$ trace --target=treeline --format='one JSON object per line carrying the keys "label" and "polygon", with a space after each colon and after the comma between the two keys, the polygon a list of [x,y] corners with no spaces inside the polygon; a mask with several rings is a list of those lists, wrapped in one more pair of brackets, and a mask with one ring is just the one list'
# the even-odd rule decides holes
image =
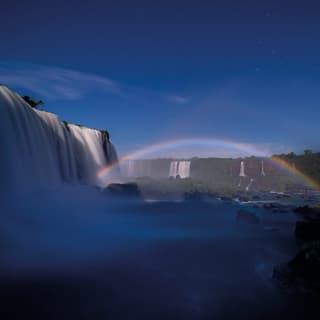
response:
{"label": "treeline", "polygon": [[285,161],[295,167],[314,180],[320,184],[320,152],[314,152],[310,149],[306,149],[303,154],[296,154],[293,152],[291,152],[287,154],[282,154],[274,155],[271,157],[277,157]]}

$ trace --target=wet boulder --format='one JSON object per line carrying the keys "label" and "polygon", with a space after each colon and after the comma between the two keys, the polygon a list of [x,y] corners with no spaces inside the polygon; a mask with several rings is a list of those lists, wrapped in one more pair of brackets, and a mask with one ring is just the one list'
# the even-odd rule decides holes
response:
{"label": "wet boulder", "polygon": [[263,206],[265,209],[272,210],[276,208],[277,207],[274,203],[270,202],[267,202],[263,204]]}
{"label": "wet boulder", "polygon": [[233,201],[233,200],[231,197],[227,196],[222,196],[219,198],[223,201],[228,201],[226,202]]}
{"label": "wet boulder", "polygon": [[110,183],[106,189],[106,191],[107,191],[113,195],[127,197],[133,197],[140,198],[142,197],[141,192],[137,184],[135,183],[112,183],[111,185]]}
{"label": "wet boulder", "polygon": [[249,197],[245,196],[241,196],[238,198],[240,202],[248,202],[250,200]]}
{"label": "wet boulder", "polygon": [[206,194],[199,192],[196,191],[192,192],[188,192],[184,193],[184,200],[187,201],[202,201],[204,199],[205,195]]}
{"label": "wet boulder", "polygon": [[239,209],[237,213],[237,221],[240,222],[244,222],[252,224],[257,224],[261,221],[260,220],[256,213],[253,211],[249,209]]}

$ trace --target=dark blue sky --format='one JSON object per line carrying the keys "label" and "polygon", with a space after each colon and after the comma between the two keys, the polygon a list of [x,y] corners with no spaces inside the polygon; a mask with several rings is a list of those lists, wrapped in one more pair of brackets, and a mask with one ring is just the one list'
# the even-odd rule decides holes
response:
{"label": "dark blue sky", "polygon": [[163,139],[190,137],[211,137],[248,142],[267,147],[272,151],[302,150],[308,147],[319,149],[320,91],[320,4],[316,1],[87,1],[3,1],[1,3],[0,20],[0,81],[19,91],[45,100],[47,110],[58,113],[63,119],[103,129],[109,129],[114,142],[122,152]]}

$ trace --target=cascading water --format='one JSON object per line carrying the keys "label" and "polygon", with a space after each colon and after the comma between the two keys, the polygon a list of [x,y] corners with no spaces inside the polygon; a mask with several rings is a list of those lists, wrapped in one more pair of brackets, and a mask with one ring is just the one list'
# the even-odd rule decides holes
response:
{"label": "cascading water", "polygon": [[1,169],[2,181],[9,181],[21,186],[27,186],[33,183],[44,185],[58,184],[63,182],[72,183],[82,183],[98,186],[102,186],[106,183],[98,179],[96,173],[101,167],[118,161],[116,151],[110,140],[104,137],[100,131],[61,122],[56,115],[31,108],[21,97],[4,86],[0,86],[0,144],[2,152],[5,156],[1,158],[3,163]]}
{"label": "cascading water", "polygon": [[251,178],[249,183],[246,188],[246,191],[249,191],[251,187],[252,183],[253,185],[254,180],[255,179]]}
{"label": "cascading water", "polygon": [[242,181],[246,175],[245,174],[245,170],[244,161],[241,161],[240,164],[240,171],[239,175],[240,179],[239,180],[238,187],[241,187],[242,183]]}
{"label": "cascading water", "polygon": [[261,160],[261,174],[262,176],[266,176],[264,169],[264,162],[265,161]]}
{"label": "cascading water", "polygon": [[181,178],[186,178],[190,176],[190,168],[191,162],[189,161],[173,161],[170,163],[169,176],[170,177],[175,177],[175,179],[178,175]]}
{"label": "cascading water", "polygon": [[239,176],[241,177],[245,177],[245,170],[244,161],[241,161],[240,166],[240,171]]}
{"label": "cascading water", "polygon": [[186,178],[190,176],[190,161],[180,161],[179,164],[179,176],[182,178]]}
{"label": "cascading water", "polygon": [[177,178],[175,177],[179,174],[178,171],[178,161],[173,161],[170,163],[169,176],[170,177],[172,177]]}

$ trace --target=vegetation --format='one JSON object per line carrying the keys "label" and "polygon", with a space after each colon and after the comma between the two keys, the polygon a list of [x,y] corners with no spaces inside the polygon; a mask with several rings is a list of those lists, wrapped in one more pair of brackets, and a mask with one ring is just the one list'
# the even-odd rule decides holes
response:
{"label": "vegetation", "polygon": [[38,108],[39,105],[44,105],[44,102],[41,100],[36,101],[32,98],[29,96],[22,96],[22,97],[26,103],[27,102],[32,108]]}
{"label": "vegetation", "polygon": [[110,138],[109,132],[106,130],[100,130],[100,132],[102,135],[103,140],[109,140]]}
{"label": "vegetation", "polygon": [[[183,179],[172,179],[168,178],[168,170],[171,161],[176,159],[168,159],[136,160],[140,162],[137,168],[146,168],[140,172],[139,170],[135,173],[140,177],[135,180],[142,192],[152,198],[153,195],[163,195],[165,199],[171,194],[177,194],[187,192],[198,192],[230,197],[236,195],[247,194],[246,189],[252,179],[254,179],[250,189],[253,193],[274,191],[283,192],[308,192],[309,188],[299,176],[294,174],[280,166],[275,161],[271,161],[267,158],[252,157],[248,157],[243,159],[203,158],[193,158],[191,165],[191,178]],[[277,156],[312,179],[320,184],[320,154],[307,150],[304,154],[298,155],[294,153],[285,154]],[[239,178],[240,164],[242,160],[245,162],[245,177]],[[264,160],[264,166],[265,176],[261,172],[261,161]],[[146,176],[141,178],[141,174]]]}
{"label": "vegetation", "polygon": [[65,127],[68,131],[70,131],[69,124],[68,122],[63,120],[64,121],[62,121]]}
{"label": "vegetation", "polygon": [[304,154],[299,155],[292,153],[287,154],[273,155],[287,162],[297,169],[313,179],[313,180],[319,184],[320,184],[320,152],[314,152],[310,149],[306,149],[305,151],[304,149]]}

